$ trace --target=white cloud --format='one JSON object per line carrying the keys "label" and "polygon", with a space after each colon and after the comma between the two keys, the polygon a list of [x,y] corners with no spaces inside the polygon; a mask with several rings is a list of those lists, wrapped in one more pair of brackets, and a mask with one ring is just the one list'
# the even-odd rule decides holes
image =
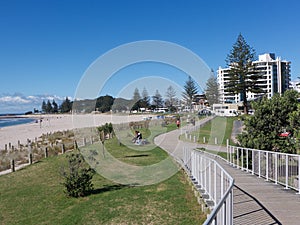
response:
{"label": "white cloud", "polygon": [[[34,107],[35,108],[39,110],[41,109],[42,102],[50,100],[52,103],[53,99],[57,104],[61,104],[61,102],[66,98],[55,95],[34,95],[26,96],[20,93],[16,93],[14,94],[0,94],[0,114],[7,113],[23,113],[29,111],[33,111]],[[67,97],[71,100],[73,98],[69,97]]]}

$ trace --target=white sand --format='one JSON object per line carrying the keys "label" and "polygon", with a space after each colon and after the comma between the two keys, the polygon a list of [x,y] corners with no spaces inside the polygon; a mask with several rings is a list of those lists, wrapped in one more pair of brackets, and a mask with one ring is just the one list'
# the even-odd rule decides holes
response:
{"label": "white sand", "polygon": [[16,147],[19,140],[21,144],[27,144],[27,139],[34,140],[37,136],[37,138],[44,134],[51,132],[58,131],[70,130],[74,128],[88,127],[95,126],[99,126],[110,122],[114,124],[124,123],[132,121],[136,121],[143,120],[144,115],[117,116],[113,115],[101,114],[93,114],[77,115],[73,116],[63,114],[65,115],[45,115],[27,116],[30,117],[34,117],[39,121],[41,117],[43,122],[32,123],[0,128],[0,150],[4,149],[5,145],[10,143]]}

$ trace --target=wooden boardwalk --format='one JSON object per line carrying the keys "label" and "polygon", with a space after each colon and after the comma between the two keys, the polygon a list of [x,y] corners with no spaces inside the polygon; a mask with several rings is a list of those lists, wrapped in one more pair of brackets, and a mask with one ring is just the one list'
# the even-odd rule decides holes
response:
{"label": "wooden boardwalk", "polygon": [[[256,176],[231,166],[223,160],[215,158],[231,176],[235,179],[234,198],[234,210],[233,214],[234,224],[239,224],[244,225],[249,224],[260,224],[265,225],[269,224],[300,225],[300,195],[297,195],[295,191],[290,190],[286,190],[283,186],[274,184]],[[187,146],[191,148],[204,147],[194,143],[190,143],[179,141],[178,137],[183,131],[179,129],[159,136],[155,140],[156,144],[179,160],[183,158],[182,149],[183,151],[183,146]]]}

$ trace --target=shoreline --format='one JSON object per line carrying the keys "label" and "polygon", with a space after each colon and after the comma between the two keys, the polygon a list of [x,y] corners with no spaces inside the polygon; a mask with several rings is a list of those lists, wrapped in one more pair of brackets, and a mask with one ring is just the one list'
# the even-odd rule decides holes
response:
{"label": "shoreline", "polygon": [[28,139],[33,140],[39,137],[43,134],[46,134],[51,132],[71,130],[76,129],[74,128],[93,127],[100,126],[110,122],[114,124],[124,123],[134,121],[141,121],[146,116],[152,116],[150,115],[127,115],[101,114],[80,114],[76,115],[68,114],[44,114],[40,115],[20,115],[24,118],[29,118],[38,119],[42,118],[42,122],[35,122],[4,127],[0,128],[0,151],[4,149],[6,145],[10,144],[17,147],[18,141],[22,144],[26,144]]}

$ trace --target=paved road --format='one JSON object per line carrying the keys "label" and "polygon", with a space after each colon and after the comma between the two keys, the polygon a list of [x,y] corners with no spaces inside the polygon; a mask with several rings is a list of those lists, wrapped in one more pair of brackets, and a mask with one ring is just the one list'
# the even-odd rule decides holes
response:
{"label": "paved road", "polygon": [[[287,224],[295,225],[300,224],[300,196],[293,191],[289,190],[285,190],[282,186],[267,182],[263,179],[232,167],[222,160],[218,160],[221,165],[223,165],[224,169],[228,171],[235,180],[234,199],[234,224]],[[225,147],[202,145],[190,142],[185,142],[179,141],[178,136],[192,127],[186,126],[186,127],[161,135],[155,138],[155,143],[174,157],[180,162],[182,161],[183,155],[182,151],[184,146],[191,148],[204,147],[214,150],[224,151]],[[198,123],[205,123],[203,120]]]}

